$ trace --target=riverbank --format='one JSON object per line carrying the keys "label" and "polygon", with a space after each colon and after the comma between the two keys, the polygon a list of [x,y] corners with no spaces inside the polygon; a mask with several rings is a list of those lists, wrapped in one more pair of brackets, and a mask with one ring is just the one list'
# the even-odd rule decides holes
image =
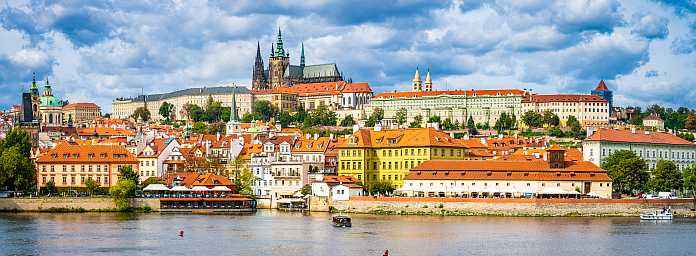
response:
{"label": "riverbank", "polygon": [[485,216],[546,217],[567,217],[571,216],[586,217],[629,217],[638,216],[642,213],[655,210],[664,207],[671,207],[678,217],[696,217],[696,211],[691,210],[694,206],[693,199],[658,200],[624,199],[613,200],[605,199],[592,200],[588,199],[581,200],[573,199],[476,199],[454,198],[416,198],[394,197],[351,197],[350,201],[333,201],[331,205],[331,212],[388,215],[430,215],[453,216],[473,216],[478,215]]}
{"label": "riverbank", "polygon": [[105,197],[39,197],[35,198],[4,198],[0,199],[0,211],[7,212],[117,212],[128,211],[141,212],[160,211],[160,203],[158,199],[140,198],[135,198],[130,200],[131,208],[123,210],[118,209],[111,198]]}

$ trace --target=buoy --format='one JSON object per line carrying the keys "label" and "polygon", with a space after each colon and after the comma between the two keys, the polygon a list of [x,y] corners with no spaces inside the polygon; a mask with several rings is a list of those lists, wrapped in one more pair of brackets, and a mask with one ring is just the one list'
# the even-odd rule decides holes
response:
{"label": "buoy", "polygon": [[389,256],[389,250],[385,250],[384,254],[382,255],[385,256]]}
{"label": "buoy", "polygon": [[182,230],[179,231],[179,236],[182,237],[184,236],[184,231]]}

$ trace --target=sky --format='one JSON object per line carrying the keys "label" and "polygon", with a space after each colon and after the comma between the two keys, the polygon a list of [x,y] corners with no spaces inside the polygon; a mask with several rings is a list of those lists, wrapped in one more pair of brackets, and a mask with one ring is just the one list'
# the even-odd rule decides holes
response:
{"label": "sky", "polygon": [[531,89],[538,93],[589,93],[602,78],[614,92],[615,106],[658,104],[696,108],[696,0],[669,1],[647,0],[578,0],[556,1],[526,0],[466,0],[458,1],[412,0],[358,1],[296,0],[257,1],[251,0],[97,1],[89,0],[53,1],[0,0],[0,110],[19,103],[21,91],[28,89],[34,71],[40,80],[48,79],[53,86],[54,95],[72,102],[97,102],[105,112],[111,111],[111,101],[119,97],[132,97],[142,93],[162,93],[187,88],[228,84],[249,85],[258,41],[265,63],[278,30],[282,29],[285,47],[289,50],[292,64],[299,64],[300,43],[304,43],[307,64],[336,63],[346,78],[370,83],[374,91],[408,90],[416,67],[422,72],[429,68],[434,81],[434,89],[484,89],[507,88]]}

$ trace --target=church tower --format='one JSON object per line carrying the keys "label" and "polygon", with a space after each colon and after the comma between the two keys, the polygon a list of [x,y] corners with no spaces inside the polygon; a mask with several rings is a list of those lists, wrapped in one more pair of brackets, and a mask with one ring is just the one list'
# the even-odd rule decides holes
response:
{"label": "church tower", "polygon": [[431,76],[429,71],[429,67],[428,66],[425,82],[425,91],[432,91],[432,81]]}
{"label": "church tower", "polygon": [[289,64],[289,54],[284,50],[281,31],[280,28],[278,32],[276,46],[269,59],[269,74],[268,80],[269,88],[276,88],[284,85],[284,74]]}
{"label": "church tower", "polygon": [[417,66],[414,77],[412,81],[413,91],[416,92],[421,92],[422,90],[422,82],[420,78],[418,67]]}
{"label": "church tower", "polygon": [[264,66],[262,58],[260,52],[260,45],[258,41],[257,44],[257,51],[255,61],[252,78],[252,89],[256,90],[265,89],[267,86],[267,82],[264,71]]}

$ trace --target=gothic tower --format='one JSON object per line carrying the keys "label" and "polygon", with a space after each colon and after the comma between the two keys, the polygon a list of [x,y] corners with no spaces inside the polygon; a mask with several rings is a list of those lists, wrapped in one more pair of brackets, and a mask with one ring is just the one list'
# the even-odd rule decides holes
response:
{"label": "gothic tower", "polygon": [[301,46],[301,51],[300,62],[300,66],[304,68],[305,66],[305,59],[304,46],[302,41]]}
{"label": "gothic tower", "polygon": [[276,88],[284,85],[284,74],[289,64],[289,54],[284,50],[283,45],[281,30],[279,28],[277,39],[276,46],[274,51],[269,59],[269,71],[268,84],[270,88]]}
{"label": "gothic tower", "polygon": [[425,82],[425,91],[432,91],[432,81],[431,76],[429,71],[429,67],[428,66]]}
{"label": "gothic tower", "polygon": [[418,67],[417,66],[415,73],[414,78],[412,81],[413,91],[416,92],[421,92],[422,90],[422,82],[420,78]]}
{"label": "gothic tower", "polygon": [[252,89],[256,90],[265,89],[267,86],[267,81],[264,72],[264,67],[262,58],[260,52],[260,45],[258,41],[257,43],[257,50],[255,62],[253,71],[252,80]]}
{"label": "gothic tower", "polygon": [[40,106],[39,90],[37,85],[35,73],[33,73],[33,77],[30,92],[31,97],[31,101],[32,115],[34,120],[38,120],[39,118],[39,104]]}

